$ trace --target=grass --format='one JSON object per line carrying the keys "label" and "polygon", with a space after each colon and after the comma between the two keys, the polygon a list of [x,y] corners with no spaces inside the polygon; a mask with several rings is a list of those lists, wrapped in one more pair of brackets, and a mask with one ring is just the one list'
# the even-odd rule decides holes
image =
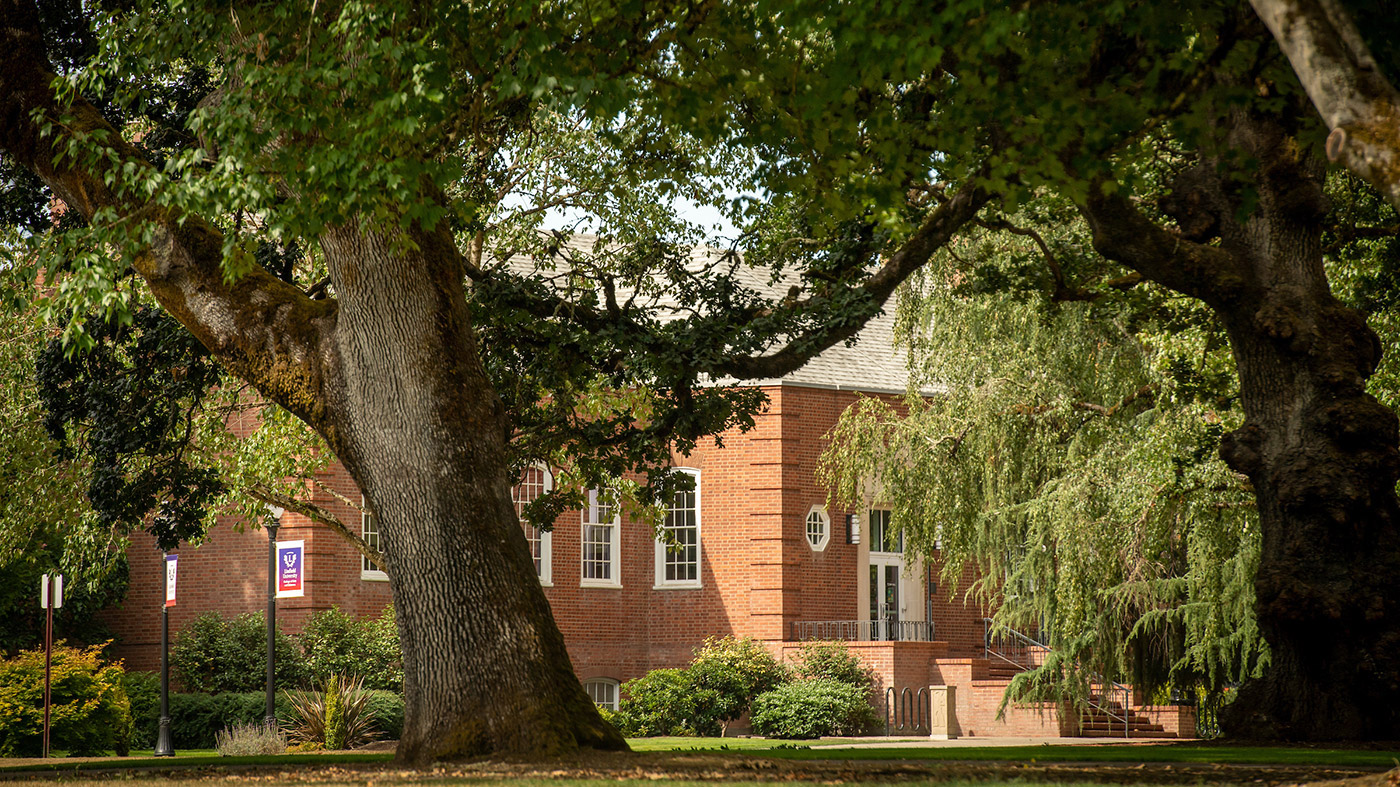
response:
{"label": "grass", "polygon": [[[836,748],[845,741],[781,741],[752,738],[655,738],[629,740],[635,752],[683,752],[694,751],[759,755],[777,759],[851,761],[935,761],[1109,764],[1113,763],[1275,765],[1365,768],[1388,768],[1400,765],[1400,752],[1302,747],[1205,745],[1189,743],[1156,745],[1130,745],[979,747],[901,747],[856,749]],[[393,758],[390,752],[356,753],[312,753],[239,757],[223,757],[211,750],[180,750],[173,759],[138,756],[98,762],[57,759],[0,768],[0,773],[18,771],[70,772],[88,769],[155,769],[218,766],[222,767],[320,765],[389,763]]]}
{"label": "grass", "polygon": [[634,751],[764,751],[790,749],[801,747],[831,745],[839,745],[843,741],[801,740],[783,741],[759,738],[671,737],[656,737],[652,738],[629,738],[628,743]]}
{"label": "grass", "polygon": [[774,758],[805,760],[938,760],[1091,763],[1231,764],[1246,765],[1288,765],[1362,767],[1397,767],[1400,753],[1347,749],[1169,744],[1165,745],[1128,745],[980,747],[844,749],[821,748],[772,750],[763,753]]}
{"label": "grass", "polygon": [[274,766],[356,764],[365,763],[389,763],[394,755],[390,752],[317,754],[313,753],[235,757],[224,757],[211,750],[192,750],[187,752],[177,751],[174,758],[165,757],[131,756],[119,759],[98,761],[53,759],[0,768],[0,773],[21,771],[28,772],[36,771],[61,773],[88,770],[181,768],[207,766],[231,767],[244,766]]}
{"label": "grass", "polygon": [[728,751],[761,754],[775,758],[799,760],[920,760],[1103,763],[1148,763],[1339,766],[1352,767],[1400,767],[1400,751],[1390,751],[1274,746],[1232,746],[1192,744],[1124,745],[1103,744],[1082,746],[1067,745],[960,747],[890,747],[859,749],[837,748],[849,741],[825,740],[780,741],[754,738],[719,738],[672,737],[628,739],[634,751]]}

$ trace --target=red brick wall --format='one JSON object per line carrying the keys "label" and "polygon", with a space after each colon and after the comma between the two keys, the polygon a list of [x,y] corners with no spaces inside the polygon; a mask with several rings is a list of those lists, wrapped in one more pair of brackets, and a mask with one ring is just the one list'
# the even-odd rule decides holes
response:
{"label": "red brick wall", "polygon": [[[545,589],[581,679],[604,677],[625,681],[662,666],[683,666],[706,636],[752,636],[775,644],[788,638],[793,621],[856,620],[867,614],[856,589],[862,554],[858,546],[844,543],[844,510],[829,511],[832,534],[824,551],[814,551],[806,540],[805,523],[810,507],[826,503],[826,490],[816,486],[815,465],[839,414],[857,399],[853,392],[789,386],[765,388],[771,401],[750,432],[725,434],[723,449],[704,443],[689,456],[674,456],[674,465],[700,471],[701,587],[696,589],[655,589],[655,544],[651,528],[623,517],[621,535],[620,588],[580,587],[581,514],[567,511],[556,523],[552,537],[552,583]],[[172,633],[207,609],[229,615],[266,608],[266,537],[262,530],[235,532],[230,523],[221,523],[203,546],[181,550],[179,605],[172,612]],[[361,580],[359,555],[333,533],[288,512],[279,539],[307,540],[307,597],[279,601],[279,624],[294,633],[312,612],[337,606],[355,616],[376,615],[389,600],[387,583]],[[160,557],[147,537],[137,537],[131,551],[133,583],[126,602],[106,616],[120,638],[113,650],[135,668],[152,669],[158,664]],[[933,605],[938,638],[948,640],[955,654],[981,647],[980,612],[938,594]],[[344,468],[336,463],[319,479],[353,501],[360,496]],[[356,529],[360,513],[323,492],[314,499]],[[927,658],[915,670],[929,671]],[[898,676],[882,672],[887,682]]]}
{"label": "red brick wall", "polygon": [[[179,549],[177,603],[170,611],[171,639],[191,620],[212,609],[226,616],[266,610],[268,543],[267,530],[246,528],[239,532],[232,517],[224,517],[200,546]],[[336,607],[356,617],[377,616],[390,601],[388,582],[361,580],[359,555],[335,533],[291,512],[284,515],[278,541],[305,540],[306,578],[305,597],[278,599],[277,620],[282,631],[298,632],[311,613]],[[125,659],[130,669],[155,670],[159,665],[160,611],[164,596],[162,557],[149,534],[135,534],[128,555],[132,574],[130,588],[123,603],[105,612],[103,618],[117,635],[111,653]],[[360,496],[345,469],[335,462],[320,480],[352,500]],[[314,502],[336,514],[353,529],[360,526],[359,512],[323,492],[313,495]]]}

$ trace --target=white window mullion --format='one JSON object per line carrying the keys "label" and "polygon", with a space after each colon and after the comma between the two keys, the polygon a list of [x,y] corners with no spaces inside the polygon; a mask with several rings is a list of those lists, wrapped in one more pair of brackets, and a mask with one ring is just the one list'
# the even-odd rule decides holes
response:
{"label": "white window mullion", "polygon": [[589,490],[587,505],[582,513],[580,582],[583,587],[620,587],[620,516],[616,507],[605,502],[600,490]]}
{"label": "white window mullion", "polygon": [[[369,512],[364,496],[361,500],[362,529],[361,536],[366,545],[376,551],[382,552],[382,544],[377,522]],[[369,581],[387,581],[387,574],[381,570],[366,557],[362,556],[361,579]]]}
{"label": "white window mullion", "polygon": [[663,589],[698,588],[702,586],[701,561],[700,474],[698,470],[677,468],[673,472],[689,474],[694,482],[692,491],[678,491],[666,509],[661,533],[656,542],[656,565],[655,588]]}
{"label": "white window mullion", "polygon": [[523,512],[526,505],[552,489],[553,479],[548,469],[541,465],[532,465],[523,471],[517,485],[512,488],[512,496],[518,517],[524,530],[532,555],[537,575],[542,585],[552,586],[552,533],[535,527],[524,521]]}

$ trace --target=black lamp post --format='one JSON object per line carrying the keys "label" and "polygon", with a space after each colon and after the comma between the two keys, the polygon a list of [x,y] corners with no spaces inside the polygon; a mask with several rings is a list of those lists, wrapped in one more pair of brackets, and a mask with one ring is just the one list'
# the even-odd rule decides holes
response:
{"label": "black lamp post", "polygon": [[284,508],[269,506],[270,517],[266,527],[269,535],[268,568],[268,590],[266,619],[267,629],[266,673],[266,701],[265,724],[269,730],[276,728],[275,706],[275,627],[277,580],[277,535]]}
{"label": "black lamp post", "polygon": [[175,756],[170,726],[169,701],[169,591],[170,575],[168,565],[168,553],[161,562],[167,587],[162,602],[160,689],[160,709],[157,740],[153,752],[154,757]]}

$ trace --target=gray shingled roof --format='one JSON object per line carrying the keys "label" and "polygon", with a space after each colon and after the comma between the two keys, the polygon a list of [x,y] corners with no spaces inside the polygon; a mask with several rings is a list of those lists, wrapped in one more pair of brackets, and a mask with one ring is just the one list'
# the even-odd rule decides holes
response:
{"label": "gray shingled roof", "polygon": [[[852,345],[839,344],[818,355],[801,368],[779,379],[749,380],[736,381],[742,385],[787,385],[880,393],[904,394],[907,384],[907,349],[895,346],[893,335],[894,320],[890,303],[889,311],[874,318],[856,337]],[[768,270],[757,270],[741,266],[737,271],[744,285],[762,293],[781,297],[796,280],[770,283]],[[726,251],[704,246],[695,248],[691,256],[697,267],[714,261]],[[595,236],[579,234],[571,237],[566,245],[577,251],[591,253],[597,240]],[[507,264],[519,272],[534,271],[534,263],[528,259],[512,258]],[[657,308],[679,310],[682,306],[663,297],[657,303]],[[618,291],[619,299],[627,298],[630,292]],[[734,383],[733,379],[722,379],[717,384]]]}

